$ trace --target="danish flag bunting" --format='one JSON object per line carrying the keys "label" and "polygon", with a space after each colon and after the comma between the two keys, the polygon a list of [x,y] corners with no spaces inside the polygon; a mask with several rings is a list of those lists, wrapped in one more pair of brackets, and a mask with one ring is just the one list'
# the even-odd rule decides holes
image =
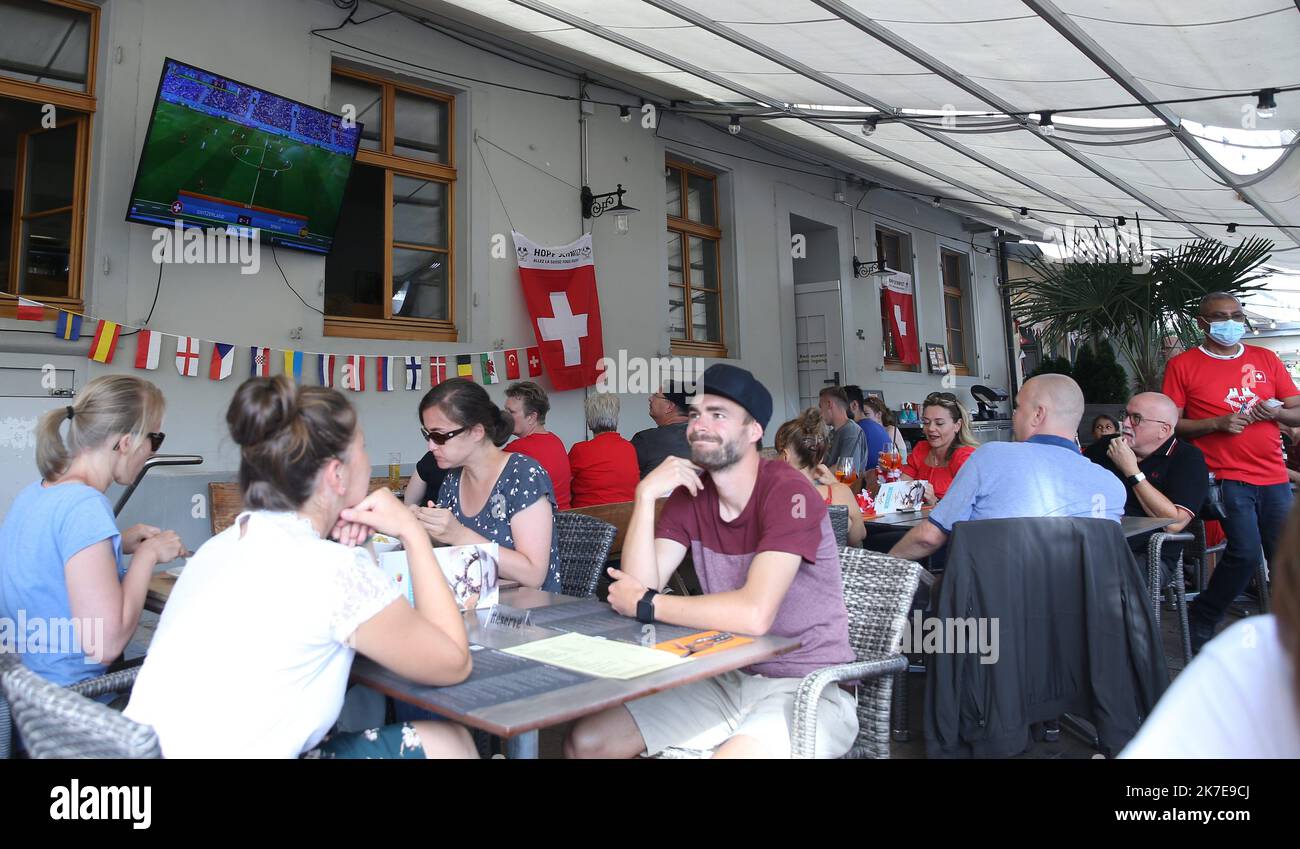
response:
{"label": "danish flag bunting", "polygon": [[447,371],[446,355],[436,355],[430,357],[430,384],[431,388],[437,385],[446,379]]}

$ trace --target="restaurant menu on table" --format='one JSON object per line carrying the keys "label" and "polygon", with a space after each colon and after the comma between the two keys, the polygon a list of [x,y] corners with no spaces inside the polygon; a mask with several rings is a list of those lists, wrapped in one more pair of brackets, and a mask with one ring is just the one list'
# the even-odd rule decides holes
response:
{"label": "restaurant menu on table", "polygon": [[[500,591],[498,581],[499,548],[497,542],[473,545],[437,547],[432,550],[460,610],[490,607],[498,603]],[[414,594],[406,552],[402,550],[379,553],[377,557],[380,568],[393,578],[410,603],[414,606]]]}
{"label": "restaurant menu on table", "polygon": [[874,500],[875,515],[883,515],[903,511],[913,511],[924,507],[924,482],[907,480],[882,484]]}

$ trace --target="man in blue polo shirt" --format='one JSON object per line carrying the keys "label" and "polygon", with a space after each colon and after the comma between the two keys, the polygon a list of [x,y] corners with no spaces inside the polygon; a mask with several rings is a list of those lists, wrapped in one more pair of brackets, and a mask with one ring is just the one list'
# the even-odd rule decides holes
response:
{"label": "man in blue polo shirt", "polygon": [[1027,380],[1018,394],[1013,420],[1016,443],[989,443],[980,447],[964,464],[942,500],[923,523],[912,529],[889,553],[913,561],[929,556],[945,545],[954,524],[959,521],[1023,517],[1083,517],[1106,518],[1118,522],[1124,511],[1127,494],[1123,482],[1083,456],[1074,441],[1084,409],[1084,397],[1076,382],[1065,375],[1046,374]]}

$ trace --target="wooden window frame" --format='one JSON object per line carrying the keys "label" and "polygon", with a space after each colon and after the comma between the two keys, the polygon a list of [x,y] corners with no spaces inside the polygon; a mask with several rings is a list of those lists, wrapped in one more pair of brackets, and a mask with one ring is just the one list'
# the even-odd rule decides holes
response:
{"label": "wooden window frame", "polygon": [[[384,295],[383,300],[384,318],[374,318],[325,315],[323,335],[332,337],[457,342],[459,337],[455,322],[457,285],[455,255],[456,234],[455,193],[458,171],[456,167],[392,153],[395,139],[395,107],[397,91],[439,101],[447,106],[447,162],[455,162],[455,96],[442,92],[341,65],[334,65],[331,70],[331,80],[336,74],[381,87],[383,120],[379,151],[358,147],[356,163],[381,168],[384,174],[384,246],[383,265]],[[394,249],[413,250],[443,254],[447,259],[448,319],[392,317],[392,257]],[[394,175],[443,183],[447,188],[446,221],[447,225],[446,248],[439,248],[393,241],[393,179]]]}
{"label": "wooden window frame", "polygon": [[[55,106],[56,126],[78,123],[78,134],[74,167],[74,179],[67,295],[36,298],[47,306],[46,319],[54,318],[58,309],[84,313],[84,288],[85,250],[93,117],[97,107],[96,78],[99,36],[100,7],[77,0],[44,0],[49,4],[77,10],[89,16],[86,92],[76,92],[45,84],[23,81],[0,75],[0,97]],[[18,152],[16,169],[14,211],[10,234],[11,264],[8,277],[2,282],[6,293],[15,297],[0,298],[0,318],[15,318],[17,311],[17,285],[21,243],[21,204],[26,192],[24,183],[26,168],[26,139],[25,135]],[[58,113],[61,108],[75,113],[70,119]]]}
{"label": "wooden window frame", "polygon": [[[940,246],[940,271],[945,327],[945,337],[949,366],[954,375],[968,376],[971,372],[971,362],[967,361],[968,357],[973,359],[972,340],[970,334],[973,329],[968,318],[970,314],[968,309],[967,292],[970,273],[970,256],[964,252],[946,247]],[[950,296],[957,298],[958,304],[960,326],[956,328],[961,334],[967,350],[955,351],[951,335],[952,327],[947,308],[947,298]],[[951,285],[945,270],[945,259],[949,256],[957,258],[959,280],[956,286]],[[957,362],[957,356],[961,357],[961,362]]]}
{"label": "wooden window frame", "polygon": [[[683,295],[683,317],[687,339],[670,339],[670,351],[673,356],[727,358],[726,333],[726,315],[722,269],[723,230],[719,227],[704,224],[687,219],[687,181],[690,174],[709,180],[713,186],[713,221],[720,222],[717,173],[671,158],[665,158],[665,167],[681,170],[680,196],[682,216],[666,215],[666,228],[668,232],[676,234],[681,241],[682,271],[682,286],[668,283],[669,289],[679,288]],[[693,310],[691,297],[692,287],[690,281],[690,235],[715,242],[715,267],[716,290],[704,289],[698,291],[716,293],[719,324],[719,341],[697,341],[693,339]]]}
{"label": "wooden window frame", "polygon": [[[912,250],[912,235],[906,232],[876,225],[873,234],[878,261],[885,262],[885,257],[880,249],[882,233],[896,237],[900,240],[899,253],[901,260],[906,246],[907,272],[912,278],[913,290],[913,310],[912,321],[914,328],[917,324],[916,313],[916,302],[919,289],[915,274],[915,262]],[[920,365],[910,365],[897,358],[884,353],[884,341],[890,332],[888,318],[884,312],[884,295],[883,288],[878,297],[878,309],[882,322],[882,357],[884,370],[914,374],[922,372]]]}

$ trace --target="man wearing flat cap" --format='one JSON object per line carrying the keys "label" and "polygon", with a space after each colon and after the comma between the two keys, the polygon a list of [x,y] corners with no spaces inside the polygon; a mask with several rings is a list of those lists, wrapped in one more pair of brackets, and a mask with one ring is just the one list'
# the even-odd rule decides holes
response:
{"label": "man wearing flat cap", "polygon": [[[639,483],[622,554],[622,570],[610,569],[609,603],[617,612],[649,624],[660,622],[704,631],[717,630],[743,635],[774,635],[798,639],[802,647],[772,660],[612,708],[577,722],[564,746],[568,757],[633,757],[675,747],[711,750],[715,757],[789,757],[794,697],[803,676],[825,667],[852,661],[838,552],[825,503],[802,474],[784,462],[762,459],[758,449],[772,413],[772,395],[748,370],[717,363],[707,369],[691,403],[687,432],[692,458],[668,457]],[[856,697],[850,689],[832,684],[819,695],[816,756],[837,757],[848,751],[857,735]],[[660,593],[689,550],[704,593],[682,598]],[[669,496],[656,527],[654,509],[657,498]]]}

